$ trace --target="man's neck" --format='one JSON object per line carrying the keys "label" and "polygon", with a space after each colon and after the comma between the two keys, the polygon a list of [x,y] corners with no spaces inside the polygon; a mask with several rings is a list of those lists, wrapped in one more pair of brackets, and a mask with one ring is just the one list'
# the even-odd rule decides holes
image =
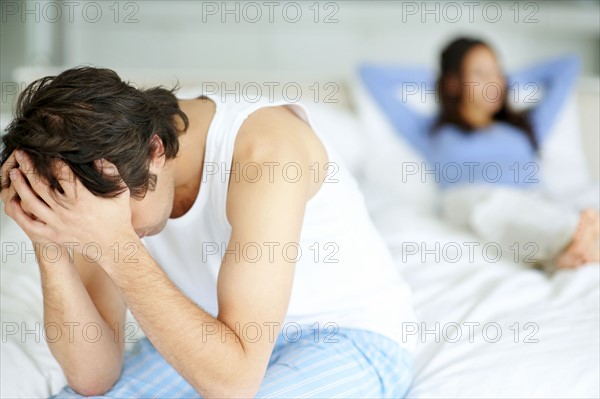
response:
{"label": "man's neck", "polygon": [[175,188],[173,208],[170,217],[175,218],[184,215],[192,206],[198,195],[200,188],[208,130],[216,110],[216,105],[213,101],[206,99],[197,99],[193,100],[179,100],[179,106],[188,118],[189,126],[185,133],[179,135],[179,151],[175,161]]}

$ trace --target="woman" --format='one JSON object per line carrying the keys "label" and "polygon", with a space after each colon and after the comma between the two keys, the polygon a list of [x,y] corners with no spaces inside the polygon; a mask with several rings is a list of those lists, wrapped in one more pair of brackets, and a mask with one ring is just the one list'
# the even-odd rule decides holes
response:
{"label": "woman", "polygon": [[579,61],[573,57],[565,57],[553,60],[525,71],[517,79],[521,86],[510,86],[521,90],[528,88],[539,89],[541,83],[544,93],[542,100],[526,113],[517,113],[508,106],[508,85],[494,52],[484,41],[468,38],[459,38],[448,45],[441,54],[441,71],[436,87],[440,110],[436,117],[427,117],[413,111],[389,89],[393,84],[425,82],[428,77],[410,70],[400,74],[397,70],[370,68],[361,70],[364,80],[396,129],[421,153],[436,172],[436,179],[443,189],[442,212],[444,218],[456,225],[469,228],[485,240],[499,243],[504,251],[512,253],[521,261],[540,263],[547,268],[572,268],[599,260],[599,215],[596,209],[585,209],[580,212],[546,198],[541,194],[536,173],[539,150],[550,132],[553,122],[576,78]]}

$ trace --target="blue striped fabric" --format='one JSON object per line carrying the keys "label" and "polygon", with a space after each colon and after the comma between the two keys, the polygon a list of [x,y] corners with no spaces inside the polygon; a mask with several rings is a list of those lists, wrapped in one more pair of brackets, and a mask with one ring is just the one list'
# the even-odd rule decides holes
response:
{"label": "blue striped fabric", "polygon": [[[413,376],[412,358],[408,352],[393,341],[379,334],[362,330],[341,328],[334,334],[325,330],[316,330],[303,327],[301,333],[285,336],[281,332],[276,343],[257,398],[403,398],[408,390]],[[114,387],[102,397],[117,398],[200,398],[199,394],[172,368],[156,350],[147,338],[143,338],[130,353],[126,355],[124,367],[121,377]],[[83,398],[67,386],[52,398]]]}

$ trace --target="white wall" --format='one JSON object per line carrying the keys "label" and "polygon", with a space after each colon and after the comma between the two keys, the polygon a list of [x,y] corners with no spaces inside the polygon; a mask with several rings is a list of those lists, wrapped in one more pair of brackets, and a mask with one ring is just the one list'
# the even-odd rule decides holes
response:
{"label": "white wall", "polygon": [[[0,62],[3,82],[2,111],[9,110],[15,97],[3,93],[12,86],[4,84],[15,79],[14,65],[71,67],[82,63],[119,69],[146,68],[163,68],[174,80],[176,76],[209,70],[262,70],[299,71],[319,77],[347,77],[353,73],[357,64],[364,61],[398,62],[436,66],[440,48],[458,34],[472,34],[488,39],[498,51],[505,68],[517,67],[541,58],[572,51],[583,59],[584,75],[600,75],[600,7],[598,1],[455,1],[283,1],[161,1],[147,0],[125,1],[15,1],[3,0],[0,7],[2,26]],[[497,17],[498,4],[501,8],[501,16]],[[296,18],[298,7],[303,15]]]}
{"label": "white wall", "polygon": [[[417,1],[272,1],[123,1],[119,2],[67,1],[30,1],[2,1],[17,4],[17,12],[3,4],[3,23],[19,20],[27,26],[27,62],[72,65],[82,63],[127,67],[273,68],[305,68],[349,71],[361,60],[387,60],[434,64],[440,47],[457,33],[470,33],[489,39],[500,51],[506,66],[519,65],[528,61],[560,52],[573,51],[584,57],[586,74],[598,74],[600,34],[598,1],[513,1],[497,2],[483,1],[429,2]],[[258,10],[262,14],[257,23],[252,21]],[[501,6],[502,15],[497,19],[497,5]],[[298,7],[303,14],[294,22]]]}
{"label": "white wall", "polygon": [[[498,49],[506,66],[520,65],[532,60],[566,51],[576,52],[584,59],[585,73],[598,75],[600,35],[598,2],[514,1],[498,2],[480,1],[470,2],[374,1],[324,1],[270,2],[260,1],[252,2],[136,1],[122,4],[115,24],[115,9],[109,9],[111,2],[102,4],[102,17],[95,23],[86,22],[81,8],[74,23],[64,24],[64,64],[71,65],[86,62],[113,66],[146,67],[257,68],[302,68],[350,72],[360,60],[384,60],[421,63],[436,63],[439,48],[456,34],[469,33],[489,39]],[[501,5],[502,16],[497,19],[497,4]],[[138,22],[125,23],[126,14]],[[258,10],[262,14],[256,23],[252,22]],[[302,13],[301,17],[295,18],[298,7]],[[87,13],[93,17],[93,9],[89,7]],[[268,21],[271,13],[273,22]]]}

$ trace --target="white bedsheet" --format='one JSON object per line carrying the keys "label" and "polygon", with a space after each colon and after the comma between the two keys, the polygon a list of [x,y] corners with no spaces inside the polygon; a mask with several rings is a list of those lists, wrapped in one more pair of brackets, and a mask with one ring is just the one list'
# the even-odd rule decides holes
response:
{"label": "white bedsheet", "polygon": [[[373,217],[394,255],[398,268],[413,289],[415,309],[420,322],[417,326],[419,339],[415,357],[415,379],[409,394],[410,398],[561,398],[600,398],[600,266],[592,263],[573,271],[561,271],[550,277],[543,273],[514,263],[509,256],[494,263],[495,252],[491,250],[484,256],[482,246],[474,247],[473,258],[469,258],[467,242],[478,242],[474,236],[453,229],[430,217],[396,205],[393,199],[371,186],[366,192]],[[438,242],[440,250],[431,252],[421,262],[421,254],[409,255],[414,252],[413,245],[424,245],[424,249],[433,250]],[[457,254],[450,249],[462,247],[463,255],[455,262]],[[439,339],[435,333],[436,323],[439,323]],[[455,334],[459,327],[462,335],[459,339]],[[434,258],[435,252],[441,254],[438,261]],[[502,334],[495,343],[497,330]],[[412,326],[407,326],[406,333],[411,333]]]}

